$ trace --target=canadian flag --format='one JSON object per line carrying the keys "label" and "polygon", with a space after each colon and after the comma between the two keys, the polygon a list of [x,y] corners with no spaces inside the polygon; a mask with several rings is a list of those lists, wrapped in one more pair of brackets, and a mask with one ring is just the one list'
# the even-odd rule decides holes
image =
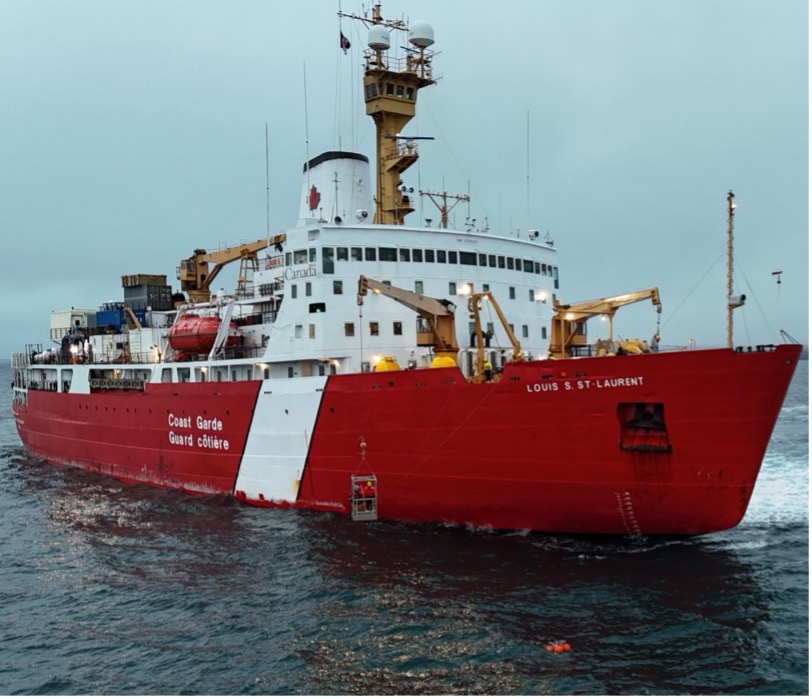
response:
{"label": "canadian flag", "polygon": [[341,31],[340,33],[340,46],[343,51],[346,54],[351,45],[350,41],[347,38]]}

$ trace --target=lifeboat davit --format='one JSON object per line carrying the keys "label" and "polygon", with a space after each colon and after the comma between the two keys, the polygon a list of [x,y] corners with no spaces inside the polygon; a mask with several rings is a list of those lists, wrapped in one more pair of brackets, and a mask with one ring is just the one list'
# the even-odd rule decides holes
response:
{"label": "lifeboat davit", "polygon": [[[192,354],[200,354],[209,352],[213,347],[222,320],[215,316],[200,316],[193,314],[186,314],[176,321],[171,327],[168,334],[169,345],[174,350]],[[225,347],[232,347],[239,343],[239,331],[237,325],[231,321]]]}

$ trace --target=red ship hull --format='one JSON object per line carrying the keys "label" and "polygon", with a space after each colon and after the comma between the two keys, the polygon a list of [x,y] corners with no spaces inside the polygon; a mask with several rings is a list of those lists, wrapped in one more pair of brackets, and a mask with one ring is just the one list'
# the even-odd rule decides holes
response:
{"label": "red ship hull", "polygon": [[[198,493],[230,493],[233,489],[260,382],[153,384],[142,394],[125,391],[107,391],[85,395],[29,390],[29,406],[13,405],[19,435],[28,451],[56,465],[70,465],[116,477],[123,480]],[[198,414],[205,416],[227,414],[229,429],[220,437],[230,448],[213,451],[198,448],[193,444],[187,451],[176,448],[185,436],[184,422]]]}
{"label": "red ship hull", "polygon": [[[787,344],[772,351],[745,353],[715,350],[534,362],[507,366],[499,383],[468,384],[456,368],[330,376],[324,385],[296,497],[286,500],[244,493],[236,487],[250,431],[256,428],[260,381],[171,385],[147,384],[143,395],[117,391],[80,396],[29,390],[29,404],[13,406],[19,433],[29,451],[54,463],[74,465],[125,479],[196,492],[234,493],[248,502],[349,512],[352,475],[375,474],[379,518],[532,531],[622,534],[700,534],[734,527],[745,514],[767,445],[802,348]],[[229,415],[216,437],[228,443],[227,449],[176,448],[170,436],[172,419],[192,419],[192,414]]]}

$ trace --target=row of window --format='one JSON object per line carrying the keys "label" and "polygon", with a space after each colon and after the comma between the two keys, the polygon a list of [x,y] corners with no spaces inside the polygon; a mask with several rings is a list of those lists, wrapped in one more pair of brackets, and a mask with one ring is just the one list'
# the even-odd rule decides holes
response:
{"label": "row of window", "polygon": [[376,83],[370,83],[365,86],[365,92],[366,100],[374,99],[380,96],[386,96],[395,97],[409,101],[414,101],[414,87],[388,82],[380,82]]}
{"label": "row of window", "polygon": [[[368,326],[368,334],[372,337],[380,337],[381,329],[379,321],[369,321]],[[397,336],[403,336],[403,321],[392,321],[392,335]],[[355,337],[355,322],[344,322],[344,333],[346,337]],[[416,332],[421,333],[428,332],[429,328],[423,319],[419,318],[416,321]],[[294,337],[301,340],[304,336],[304,327],[301,323],[294,326]],[[494,337],[495,329],[493,322],[487,322],[485,332],[488,337]],[[311,323],[308,327],[308,336],[311,340],[316,338],[316,325]],[[523,324],[521,328],[521,336],[529,339],[529,325]],[[541,339],[547,339],[547,327],[541,326]],[[472,337],[476,330],[474,323],[469,323],[469,333]],[[509,324],[511,332],[516,332],[513,324]]]}
{"label": "row of window", "polygon": [[[464,296],[473,291],[474,287],[473,282],[467,282],[463,285],[468,287],[468,291],[463,291],[454,280],[448,283],[448,294],[454,296],[460,293]],[[532,302],[541,301],[546,303],[546,292],[540,290],[528,289],[528,300]],[[343,295],[343,280],[333,280],[333,295]],[[323,312],[326,310],[324,302],[317,304],[311,304],[310,308],[310,312]],[[422,280],[415,280],[414,285],[414,289],[415,293],[424,294],[424,285]],[[291,284],[290,291],[291,298],[298,298],[298,284]],[[310,297],[313,291],[312,282],[305,282],[305,296]],[[511,285],[508,289],[508,297],[512,300],[516,299],[516,288]],[[483,292],[490,291],[490,284],[483,284]]]}
{"label": "row of window", "polygon": [[[368,332],[369,336],[375,337],[380,335],[380,324],[376,321],[370,321],[368,324]],[[346,337],[355,337],[355,322],[346,322],[344,325],[344,332]],[[392,334],[396,336],[403,336],[403,325],[401,321],[393,321],[393,327]],[[491,338],[495,333],[494,324],[490,322],[486,325],[485,331]],[[425,324],[420,321],[423,319],[417,319],[417,332],[427,332],[428,329]],[[529,338],[529,326],[525,324],[521,326],[521,334],[523,338]],[[542,339],[547,339],[547,328],[542,325],[541,330]],[[469,334],[473,335],[475,331],[474,323],[469,323]],[[313,325],[311,325],[311,338],[315,336],[315,330]],[[508,324],[512,332],[516,332],[513,324]]]}
{"label": "row of window", "polygon": [[[408,262],[448,264],[457,264],[510,270],[552,277],[558,289],[558,268],[551,264],[510,256],[462,251],[413,248],[380,247],[322,247],[322,271],[326,274],[334,274],[336,261],[395,262]],[[316,263],[316,248],[308,248],[285,253],[285,265]]]}

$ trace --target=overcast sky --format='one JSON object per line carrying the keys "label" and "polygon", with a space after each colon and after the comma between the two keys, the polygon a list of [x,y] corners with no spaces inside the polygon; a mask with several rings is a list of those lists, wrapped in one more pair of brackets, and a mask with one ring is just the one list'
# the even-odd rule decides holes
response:
{"label": "overcast sky", "polygon": [[[407,133],[435,137],[421,145],[421,160],[404,177],[411,186],[473,195],[469,213],[498,233],[534,228],[549,232],[559,250],[563,301],[580,301],[657,285],[663,301],[662,345],[725,343],[726,193],[736,192],[736,290],[749,298],[736,313],[736,344],[776,342],[780,328],[806,343],[808,334],[808,12],[806,0],[465,0],[394,0],[383,5],[384,16],[429,21],[435,30],[439,84],[420,91],[417,117]],[[338,2],[255,0],[1,0],[0,9],[0,224],[3,234],[0,358],[32,341],[47,344],[50,311],[122,299],[121,274],[165,273],[175,288],[178,261],[200,247],[211,249],[263,237],[266,230],[265,124],[269,128],[271,232],[295,223],[303,162],[325,150],[341,148],[374,155],[374,130],[361,102],[361,53],[367,32],[346,19],[340,26],[353,45],[346,56],[339,50]],[[654,328],[651,308],[628,310],[640,331],[620,325],[624,335],[650,336]],[[341,10],[361,13],[361,4],[343,0]],[[454,211],[459,226],[469,211],[463,203]],[[423,217],[418,210],[408,222],[419,226]],[[427,202],[424,217],[439,218]]]}

